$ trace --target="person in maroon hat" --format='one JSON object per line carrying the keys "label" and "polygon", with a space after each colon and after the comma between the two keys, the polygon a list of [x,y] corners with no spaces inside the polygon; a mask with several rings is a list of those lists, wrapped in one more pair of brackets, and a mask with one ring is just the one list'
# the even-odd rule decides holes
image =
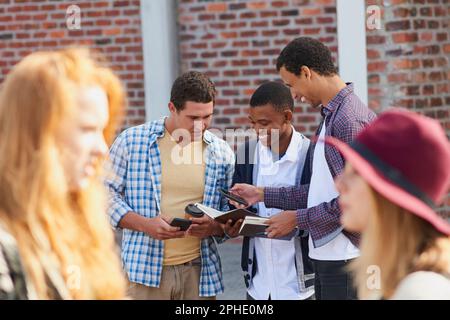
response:
{"label": "person in maroon hat", "polygon": [[326,142],[336,147],[342,154],[346,160],[345,172],[336,179],[336,185],[340,194],[339,203],[342,211],[341,222],[346,230],[362,233],[360,250],[362,255],[350,264],[359,298],[410,299],[450,299],[450,224],[436,213],[435,208],[441,204],[450,187],[450,144],[443,130],[437,121],[405,110],[392,109],[380,115],[378,119],[361,132],[352,143],[347,144],[332,137],[327,137]]}

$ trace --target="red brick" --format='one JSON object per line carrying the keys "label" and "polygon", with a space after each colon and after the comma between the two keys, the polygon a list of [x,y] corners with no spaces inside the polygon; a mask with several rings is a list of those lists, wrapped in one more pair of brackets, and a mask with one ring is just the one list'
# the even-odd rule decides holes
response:
{"label": "red brick", "polygon": [[[252,19],[257,17],[256,13],[254,12],[243,12],[245,13],[241,13],[240,16],[241,19]],[[263,11],[262,15],[264,13]]]}
{"label": "red brick", "polygon": [[443,50],[445,52],[443,53],[450,54],[450,44],[444,44]]}
{"label": "red brick", "polygon": [[312,24],[313,22],[312,18],[304,18],[300,19],[296,19],[295,22],[297,24],[301,25]]}
{"label": "red brick", "polygon": [[251,30],[253,31],[244,31],[240,32],[240,36],[243,37],[255,37],[259,34],[257,33],[259,32]]}
{"label": "red brick", "polygon": [[404,59],[400,59],[398,60],[394,60],[393,63],[394,67],[398,69],[414,69],[419,67],[420,65],[420,61],[416,59],[412,60]]}
{"label": "red brick", "polygon": [[119,28],[113,28],[111,29],[105,29],[103,30],[103,34],[106,36],[118,35],[122,33],[122,30]]}
{"label": "red brick", "polygon": [[242,111],[241,110],[240,108],[225,108],[223,111],[224,116],[225,115],[238,114]]}
{"label": "red brick", "polygon": [[302,31],[298,28],[296,29],[285,29],[283,30],[283,34],[287,35],[288,36],[299,36],[301,32]]}
{"label": "red brick", "polygon": [[214,42],[216,43],[212,43],[211,46],[213,49],[217,49],[226,47],[227,43],[225,42]]}
{"label": "red brick", "polygon": [[44,4],[40,6],[40,10],[45,11],[51,11],[56,9],[56,6],[52,4]]}
{"label": "red brick", "polygon": [[372,62],[368,63],[368,64],[367,68],[368,72],[373,72],[375,71],[384,72],[386,68],[387,64],[387,62],[383,61],[375,61],[377,62]]}
{"label": "red brick", "polygon": [[222,38],[227,39],[233,39],[238,37],[238,33],[234,31],[232,32],[223,32],[220,34]]}
{"label": "red brick", "polygon": [[275,26],[286,26],[290,24],[290,20],[288,19],[279,19],[275,20],[272,20],[272,25]]}
{"label": "red brick", "polygon": [[271,4],[272,7],[277,8],[283,9],[289,6],[289,3],[286,1],[272,1]]}
{"label": "red brick", "polygon": [[54,31],[50,32],[50,37],[53,38],[61,38],[65,37],[65,31],[61,30],[62,31]]}
{"label": "red brick", "polygon": [[307,35],[315,35],[320,33],[321,29],[320,26],[319,28],[305,28],[303,31],[304,34]]}
{"label": "red brick", "polygon": [[259,55],[259,51],[257,50],[245,50],[241,52],[241,56],[244,57],[252,57],[257,56]]}
{"label": "red brick", "polygon": [[236,19],[236,15],[233,13],[229,13],[225,14],[220,14],[219,17],[220,20],[234,20]]}
{"label": "red brick", "polygon": [[420,40],[423,41],[432,41],[433,39],[433,33],[427,32],[423,33],[421,33],[420,36]]}
{"label": "red brick", "polygon": [[263,32],[262,30],[262,35],[266,37],[278,36],[277,35],[279,34],[279,30],[264,30]]}
{"label": "red brick", "polygon": [[247,8],[251,10],[259,10],[266,9],[267,7],[267,2],[265,1],[259,1],[255,2],[248,2],[247,4]]}
{"label": "red brick", "polygon": [[418,34],[416,33],[398,33],[392,35],[393,41],[396,43],[402,43],[417,42],[418,40]]}
{"label": "red brick", "polygon": [[223,68],[227,66],[228,65],[228,61],[224,60],[217,60],[219,61],[214,61],[213,65],[211,65],[215,68]]}
{"label": "red brick", "polygon": [[334,23],[334,18],[332,17],[317,17],[316,20],[318,24],[327,24]]}
{"label": "red brick", "polygon": [[211,3],[206,6],[206,11],[211,12],[225,12],[227,9],[227,4],[225,3]]}
{"label": "red brick", "polygon": [[368,83],[373,84],[381,83],[380,82],[380,76],[377,74],[372,74],[368,76]]}
{"label": "red brick", "polygon": [[370,59],[378,59],[380,56],[380,52],[377,50],[371,49],[367,49],[367,58]]}
{"label": "red brick", "polygon": [[409,79],[409,75],[405,73],[399,73],[401,74],[396,73],[392,73],[388,75],[388,82],[391,83],[403,83],[408,81]]}
{"label": "red brick", "polygon": [[234,29],[236,28],[241,29],[239,28],[243,28],[247,26],[247,23],[244,21],[238,21],[240,22],[236,22],[230,23],[229,27]]}
{"label": "red brick", "polygon": [[320,14],[321,13],[321,9],[319,8],[306,8],[302,9],[302,16],[316,16]]}
{"label": "red brick", "polygon": [[368,37],[367,35],[366,41],[368,45],[375,44],[384,44],[386,40],[385,36],[377,35],[369,35]]}
{"label": "red brick", "polygon": [[262,21],[252,21],[251,23],[251,27],[254,28],[263,28],[269,26],[268,21],[264,20]]}
{"label": "red brick", "polygon": [[406,30],[410,29],[410,21],[408,20],[403,20],[399,21],[394,21],[386,23],[385,26],[386,30],[389,31]]}
{"label": "red brick", "polygon": [[249,61],[247,60],[234,60],[230,62],[233,67],[245,67],[249,65]]}
{"label": "red brick", "polygon": [[233,41],[232,46],[235,47],[248,47],[249,45],[249,41]]}

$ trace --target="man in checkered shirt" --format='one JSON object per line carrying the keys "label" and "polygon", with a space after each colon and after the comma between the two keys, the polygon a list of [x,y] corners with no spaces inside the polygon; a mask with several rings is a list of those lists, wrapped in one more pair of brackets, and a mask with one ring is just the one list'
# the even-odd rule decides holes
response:
{"label": "man in checkered shirt", "polygon": [[[215,88],[210,79],[198,72],[187,72],[176,79],[172,87],[169,105],[170,116],[128,129],[118,136],[110,151],[113,175],[106,180],[110,195],[108,212],[113,226],[123,230],[121,249],[122,261],[130,283],[129,294],[134,299],[215,299],[216,295],[223,292],[221,264],[215,241],[225,240],[223,227],[205,215],[201,218],[193,218],[184,213],[186,204],[198,202],[218,210],[228,210],[226,200],[221,197],[217,189],[230,187],[234,170],[234,155],[227,143],[207,130],[212,118],[215,98]],[[173,218],[192,219],[193,223],[186,232],[170,225]]]}

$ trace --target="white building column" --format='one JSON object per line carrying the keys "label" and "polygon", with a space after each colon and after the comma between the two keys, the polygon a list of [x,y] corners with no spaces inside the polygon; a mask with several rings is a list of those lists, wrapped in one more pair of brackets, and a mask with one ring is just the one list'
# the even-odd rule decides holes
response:
{"label": "white building column", "polygon": [[154,120],[168,114],[168,104],[170,97],[170,90],[173,82],[178,74],[178,48],[176,19],[177,11],[175,0],[140,0],[141,12],[141,23],[143,43],[144,76],[145,90],[145,99],[146,121]]}
{"label": "white building column", "polygon": [[366,105],[368,104],[367,66],[366,39],[366,13],[365,0],[337,0],[337,25],[338,47],[339,73],[342,79],[347,82],[353,82],[355,86],[355,92]]}

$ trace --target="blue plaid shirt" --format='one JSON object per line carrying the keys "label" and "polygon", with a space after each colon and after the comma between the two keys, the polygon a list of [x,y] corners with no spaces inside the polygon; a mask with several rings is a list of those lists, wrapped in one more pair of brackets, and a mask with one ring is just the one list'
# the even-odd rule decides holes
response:
{"label": "blue plaid shirt", "polygon": [[[114,176],[106,178],[106,182],[110,195],[108,211],[113,228],[119,228],[119,222],[127,212],[132,211],[148,218],[157,217],[160,211],[161,187],[161,165],[160,154],[157,139],[164,135],[164,119],[165,118],[127,129],[119,135],[111,147],[110,156]],[[129,229],[123,229],[121,257],[123,265],[130,281],[153,287],[159,287],[163,265],[164,247],[164,241],[154,239],[147,234]],[[206,154],[205,185],[203,199],[203,204],[220,210],[228,210],[226,198],[221,197],[218,188],[222,187],[228,189],[231,185],[234,168],[234,153],[227,143],[206,130],[203,137],[207,145]],[[201,272],[199,286],[199,296],[214,296],[223,292],[222,273],[220,259],[213,237],[209,237],[201,240]]]}

